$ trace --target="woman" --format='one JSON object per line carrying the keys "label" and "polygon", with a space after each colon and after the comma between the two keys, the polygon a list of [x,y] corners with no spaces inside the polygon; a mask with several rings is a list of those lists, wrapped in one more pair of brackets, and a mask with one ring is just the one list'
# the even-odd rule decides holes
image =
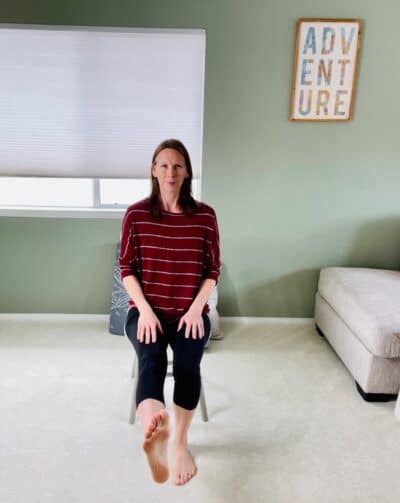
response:
{"label": "woman", "polygon": [[169,477],[167,445],[169,435],[168,416],[165,406],[163,390],[167,366],[167,345],[171,346],[174,354],[173,361],[174,388],[173,405],[176,429],[173,445],[174,459],[172,470],[172,481],[178,485],[186,484],[196,473],[197,468],[188,448],[188,431],[199,399],[201,386],[200,363],[210,330],[207,301],[218,279],[220,270],[218,227],[214,210],[206,204],[195,201],[191,194],[192,170],[190,158],[185,146],[178,140],[171,139],[163,142],[157,147],[153,155],[151,169],[152,190],[150,197],[132,205],[127,209],[122,223],[120,263],[121,278],[130,298],[130,307],[126,322],[126,332],[137,353],[139,365],[139,378],[136,399],[137,409],[144,435],[144,448],[154,480],[160,483],[165,482]]}

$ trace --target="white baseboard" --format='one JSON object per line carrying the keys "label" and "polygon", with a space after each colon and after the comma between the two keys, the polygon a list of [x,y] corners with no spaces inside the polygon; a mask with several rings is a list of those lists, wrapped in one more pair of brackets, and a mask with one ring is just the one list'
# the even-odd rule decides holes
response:
{"label": "white baseboard", "polygon": [[74,314],[52,313],[0,313],[0,321],[21,321],[23,320],[42,321],[101,321],[108,322],[109,318],[109,315],[97,314]]}
{"label": "white baseboard", "polygon": [[314,322],[313,318],[305,318],[279,317],[247,317],[241,316],[235,317],[233,316],[229,317],[221,316],[220,319],[222,321],[233,322],[243,324],[255,324],[270,323],[272,322],[277,324],[282,323],[291,323],[296,324],[303,323],[307,325]]}

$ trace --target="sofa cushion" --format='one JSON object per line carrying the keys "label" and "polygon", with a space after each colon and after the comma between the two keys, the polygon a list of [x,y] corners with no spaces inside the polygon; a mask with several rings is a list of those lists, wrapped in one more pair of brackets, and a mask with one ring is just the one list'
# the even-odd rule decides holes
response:
{"label": "sofa cushion", "polygon": [[352,331],[372,354],[383,357],[400,357],[400,272],[394,271],[363,268],[335,267],[321,269],[318,287],[319,294],[325,299]]}

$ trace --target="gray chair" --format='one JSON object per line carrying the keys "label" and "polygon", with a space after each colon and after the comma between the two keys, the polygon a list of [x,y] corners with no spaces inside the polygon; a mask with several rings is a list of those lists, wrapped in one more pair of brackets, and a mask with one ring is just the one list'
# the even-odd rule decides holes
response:
{"label": "gray chair", "polygon": [[[138,363],[136,353],[134,352],[132,371],[131,376],[133,380],[133,390],[131,403],[130,410],[129,420],[129,424],[134,424],[136,416],[136,393],[138,378]],[[208,422],[208,415],[205,397],[203,384],[200,391],[200,404],[203,422]],[[173,377],[172,368],[172,360],[168,357],[167,377]],[[124,325],[124,331],[126,336],[125,323]],[[168,352],[171,350],[168,348]]]}

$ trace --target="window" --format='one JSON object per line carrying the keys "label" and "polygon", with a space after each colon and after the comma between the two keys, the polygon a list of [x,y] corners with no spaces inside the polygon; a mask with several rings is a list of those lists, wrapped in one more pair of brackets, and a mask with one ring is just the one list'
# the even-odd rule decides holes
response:
{"label": "window", "polygon": [[[41,178],[1,177],[0,182],[0,199],[3,207],[16,208],[21,207],[54,208],[80,208],[103,209],[107,208],[120,209],[124,208],[136,201],[148,196],[150,192],[150,179],[86,179],[56,178]],[[192,182],[193,194],[195,198],[200,199],[199,180],[195,178]]]}
{"label": "window", "polygon": [[204,80],[205,30],[184,30],[0,25],[0,134],[2,145],[0,151],[0,207],[13,209],[35,207],[44,210],[66,208],[86,210],[120,210],[149,193],[148,173],[150,157],[157,144],[167,138],[178,138],[185,144],[191,155],[194,177],[194,197],[200,198]]}

